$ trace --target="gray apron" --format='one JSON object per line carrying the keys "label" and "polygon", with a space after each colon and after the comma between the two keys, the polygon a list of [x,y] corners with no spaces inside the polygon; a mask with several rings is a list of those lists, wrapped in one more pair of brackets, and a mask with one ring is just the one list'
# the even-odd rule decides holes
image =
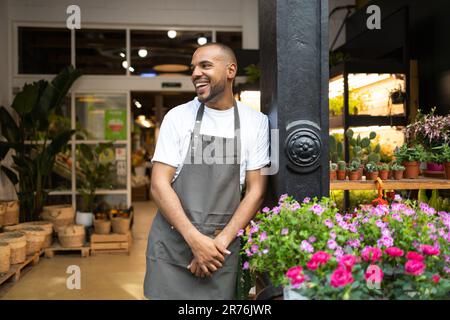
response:
{"label": "gray apron", "polygon": [[[199,134],[204,111],[204,104],[199,107],[193,132],[191,136],[189,148],[180,173],[172,184],[173,188],[180,200],[185,213],[195,227],[202,233],[212,238],[225,227],[240,204],[241,195],[240,188],[240,125],[238,110],[236,102],[234,102],[234,125],[235,133],[233,138],[226,138],[210,136]],[[172,227],[158,209],[149,234],[146,257],[147,267],[144,282],[144,293],[146,297],[153,300],[158,299],[201,299],[205,300],[216,299],[235,299],[240,244],[238,237],[227,247],[231,254],[226,257],[222,267],[213,273],[212,277],[198,278],[187,269],[193,258],[192,251],[180,233]],[[204,153],[209,156],[205,158]]]}

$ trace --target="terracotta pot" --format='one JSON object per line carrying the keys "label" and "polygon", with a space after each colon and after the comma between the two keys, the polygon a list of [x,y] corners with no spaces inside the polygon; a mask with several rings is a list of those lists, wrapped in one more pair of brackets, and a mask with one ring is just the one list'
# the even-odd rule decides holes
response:
{"label": "terracotta pot", "polygon": [[330,180],[333,181],[333,180],[337,180],[337,172],[335,171],[330,171],[329,176],[330,176]]}
{"label": "terracotta pot", "polygon": [[387,180],[389,179],[390,171],[388,170],[380,170],[379,173],[380,178],[383,180]]}
{"label": "terracotta pot", "polygon": [[358,169],[359,176],[359,180],[361,180],[363,175],[364,175],[364,165],[361,165],[359,171]]}
{"label": "terracotta pot", "polygon": [[417,179],[419,175],[420,171],[419,170],[419,162],[415,161],[413,162],[405,162],[404,161],[403,166],[405,166],[405,178],[410,179]]}
{"label": "terracotta pot", "polygon": [[361,174],[359,170],[357,171],[350,171],[349,176],[349,180],[353,180],[352,181],[356,180],[360,180],[360,174]]}
{"label": "terracotta pot", "polygon": [[450,180],[450,162],[445,162],[444,165],[444,167],[446,178]]}
{"label": "terracotta pot", "polygon": [[368,180],[376,180],[379,174],[378,171],[374,171],[376,172],[368,172],[366,176]]}
{"label": "terracotta pot", "polygon": [[346,178],[346,170],[337,170],[337,179],[340,180],[345,180]]}
{"label": "terracotta pot", "polygon": [[404,171],[402,170],[396,170],[392,172],[394,173],[394,179],[397,180],[401,180],[403,177]]}

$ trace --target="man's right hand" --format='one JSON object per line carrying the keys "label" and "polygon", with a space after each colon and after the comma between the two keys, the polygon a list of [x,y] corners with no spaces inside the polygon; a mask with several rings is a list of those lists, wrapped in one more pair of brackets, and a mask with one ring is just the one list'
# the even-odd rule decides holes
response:
{"label": "man's right hand", "polygon": [[230,253],[226,248],[222,247],[218,247],[213,239],[197,231],[197,232],[189,236],[186,240],[192,251],[196,261],[198,265],[206,276],[211,276],[213,272],[214,272],[221,268],[225,259],[225,255],[229,255]]}

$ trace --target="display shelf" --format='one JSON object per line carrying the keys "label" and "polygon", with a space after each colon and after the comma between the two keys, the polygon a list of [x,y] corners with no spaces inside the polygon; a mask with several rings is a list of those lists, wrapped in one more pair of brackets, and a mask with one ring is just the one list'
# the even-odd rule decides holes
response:
{"label": "display shelf", "polygon": [[[382,185],[383,190],[384,189],[417,190],[418,189],[450,189],[450,180],[445,179],[441,179],[420,177],[421,178],[415,179],[387,180],[383,180]],[[358,180],[354,181],[346,180],[337,180],[333,181],[330,181],[330,190],[377,190],[377,185],[376,181],[369,180],[371,181]]]}

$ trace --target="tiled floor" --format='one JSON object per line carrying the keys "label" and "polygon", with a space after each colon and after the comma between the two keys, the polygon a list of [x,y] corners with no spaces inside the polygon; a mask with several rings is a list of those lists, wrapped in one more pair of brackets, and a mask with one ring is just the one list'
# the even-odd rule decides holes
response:
{"label": "tiled floor", "polygon": [[[144,299],[143,292],[143,282],[145,271],[145,253],[149,228],[156,212],[156,207],[153,202],[136,202],[132,204],[135,209],[135,218],[133,228],[133,244],[130,255],[122,254],[104,254],[83,258],[75,253],[70,255],[60,255],[56,254],[54,258],[48,259],[41,257],[39,264],[35,266],[16,283],[8,288],[0,288],[0,299]],[[66,271],[69,265],[76,265],[80,267],[81,273],[81,289],[68,290],[66,285],[66,281],[69,275]]]}

